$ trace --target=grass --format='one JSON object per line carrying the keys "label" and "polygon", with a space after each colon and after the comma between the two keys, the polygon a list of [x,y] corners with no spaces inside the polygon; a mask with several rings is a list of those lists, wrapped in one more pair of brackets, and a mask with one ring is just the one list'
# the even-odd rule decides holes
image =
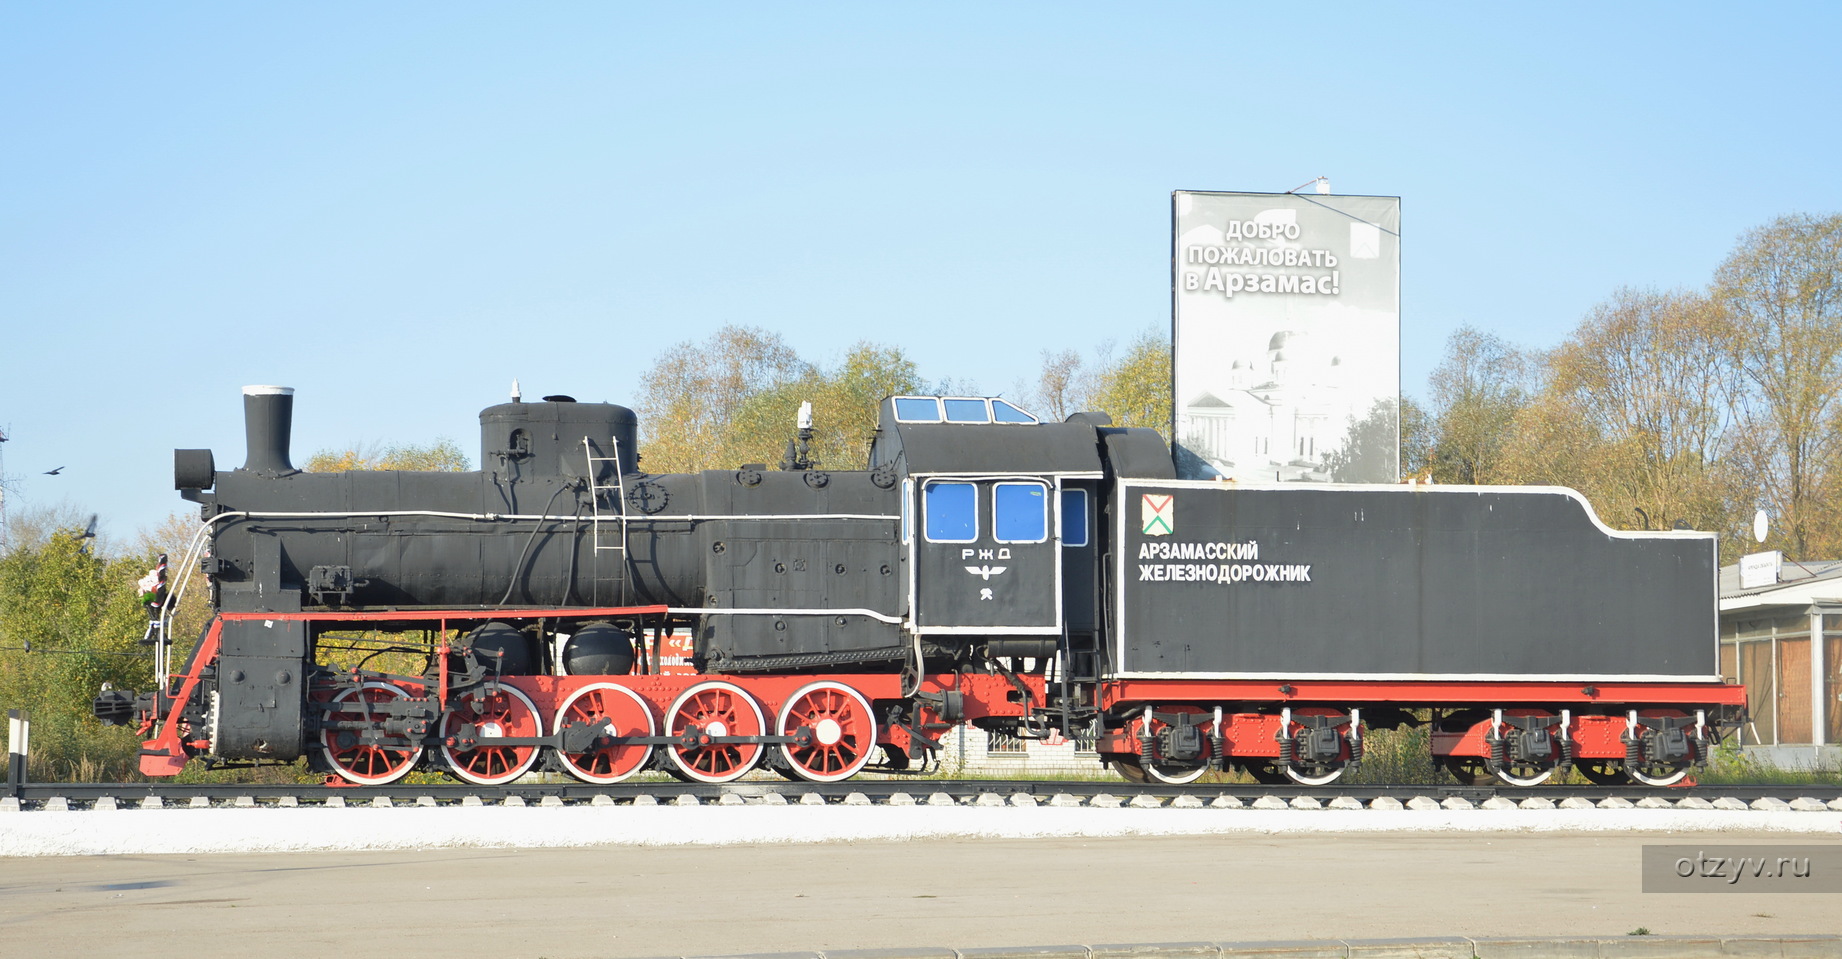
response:
{"label": "grass", "polygon": [[1730,743],[1718,747],[1707,768],[1695,774],[1696,782],[1706,785],[1842,785],[1842,768],[1825,766],[1785,768],[1763,763],[1753,754],[1747,753]]}

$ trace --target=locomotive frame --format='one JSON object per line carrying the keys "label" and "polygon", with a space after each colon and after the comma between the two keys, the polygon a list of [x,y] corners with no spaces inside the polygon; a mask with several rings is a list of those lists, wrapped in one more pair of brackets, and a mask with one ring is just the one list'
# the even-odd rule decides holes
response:
{"label": "locomotive frame", "polygon": [[[175,483],[206,520],[181,570],[206,576],[215,613],[184,665],[172,669],[162,640],[155,692],[99,694],[96,715],[143,729],[142,772],[172,776],[195,757],[222,764],[307,760],[340,782],[385,785],[426,764],[478,785],[504,784],[540,767],[607,784],[653,767],[694,782],[728,782],[761,767],[820,783],[927,759],[954,725],[972,724],[1029,738],[1085,731],[1104,762],[1128,780],[1184,784],[1213,769],[1240,768],[1262,781],[1328,784],[1360,765],[1370,729],[1427,727],[1435,760],[1462,778],[1533,786],[1576,768],[1595,782],[1681,783],[1744,718],[1744,689],[1721,683],[1715,665],[1713,536],[1611,532],[1572,491],[1500,488],[1250,487],[1177,481],[1155,432],[1116,428],[1094,413],[1045,424],[1002,399],[895,397],[885,400],[866,470],[818,471],[795,442],[781,466],[658,476],[640,471],[631,412],[556,396],[482,411],[482,470],[468,474],[301,474],[288,460],[292,391],[256,386],[244,391],[250,457],[240,470],[217,471],[209,451],[175,451]],[[331,666],[320,640],[354,628],[378,632],[380,647],[418,651],[420,672]],[[668,637],[690,633],[690,666],[663,663]]]}

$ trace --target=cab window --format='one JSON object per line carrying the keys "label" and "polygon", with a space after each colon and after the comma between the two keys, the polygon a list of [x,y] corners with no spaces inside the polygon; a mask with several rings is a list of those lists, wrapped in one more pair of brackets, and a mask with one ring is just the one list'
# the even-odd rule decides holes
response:
{"label": "cab window", "polygon": [[1089,537],[1088,494],[1086,490],[1072,489],[1061,491],[1061,529],[1062,545],[1072,547],[1088,546]]}
{"label": "cab window", "polygon": [[923,524],[926,539],[931,542],[971,542],[976,540],[978,531],[976,501],[976,487],[969,483],[943,483],[927,484],[923,490]]}
{"label": "cab window", "polygon": [[1041,483],[999,483],[994,487],[993,510],[994,540],[1003,543],[1038,543],[1046,540],[1048,528],[1047,487]]}

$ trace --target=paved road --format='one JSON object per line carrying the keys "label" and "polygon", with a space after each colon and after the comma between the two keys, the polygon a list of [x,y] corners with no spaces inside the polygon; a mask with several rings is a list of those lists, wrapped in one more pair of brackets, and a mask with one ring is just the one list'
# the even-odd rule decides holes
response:
{"label": "paved road", "polygon": [[[0,956],[133,955],[140,959],[332,954],[336,948],[399,959],[625,957],[916,945],[971,947],[1066,943],[1452,935],[1622,935],[1641,925],[1658,934],[1764,935],[1842,931],[1835,895],[1643,895],[1639,883],[1639,848],[1646,842],[1695,842],[1703,839],[1604,834],[1320,835],[876,842],[730,847],[613,847],[561,850],[87,857],[0,860]],[[1783,843],[1801,838],[1723,834],[1718,843]]]}

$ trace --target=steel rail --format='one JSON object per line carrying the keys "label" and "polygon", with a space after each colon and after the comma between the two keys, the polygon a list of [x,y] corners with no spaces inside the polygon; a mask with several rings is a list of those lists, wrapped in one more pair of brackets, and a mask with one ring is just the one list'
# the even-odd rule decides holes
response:
{"label": "steel rail", "polygon": [[1671,801],[1733,799],[1749,804],[1760,799],[1842,801],[1842,784],[1763,784],[1656,787],[1637,785],[1589,786],[1496,786],[1380,784],[1310,786],[1243,784],[1144,784],[1116,781],[885,779],[822,783],[746,780],[723,784],[639,781],[600,786],[573,782],[529,782],[487,787],[459,782],[350,786],[297,784],[31,783],[13,787],[24,808],[40,808],[52,798],[87,804],[106,797],[121,803],[157,798],[165,805],[184,804],[201,798],[214,805],[246,801],[267,806],[290,796],[296,804],[322,804],[337,796],[354,805],[385,797],[395,804],[458,804],[470,798],[494,804],[515,796],[529,804],[559,801],[567,805],[607,801],[628,805],[642,795],[664,804],[690,796],[705,804],[731,795],[745,802],[775,795],[792,804],[813,796],[826,803],[838,803],[855,793],[880,806],[899,793],[921,802],[940,792],[965,805],[988,793],[1007,801],[1020,793],[1042,802],[1060,793],[1086,800],[1105,795],[1128,801],[1140,796],[1166,800],[1189,796],[1205,803],[1224,797],[1249,805],[1262,798],[1331,800],[1345,797],[1366,803],[1381,798],[1462,799],[1476,805],[1493,798],[1562,800],[1579,797],[1596,803],[1613,798],[1634,802],[1653,797]]}

